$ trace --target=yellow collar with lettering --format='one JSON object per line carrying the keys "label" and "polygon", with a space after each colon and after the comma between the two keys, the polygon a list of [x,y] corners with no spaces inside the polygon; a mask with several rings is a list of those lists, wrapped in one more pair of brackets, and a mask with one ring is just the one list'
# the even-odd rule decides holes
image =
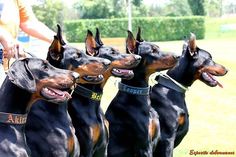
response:
{"label": "yellow collar with lettering", "polygon": [[76,92],[77,94],[90,99],[96,101],[101,101],[102,95],[102,93],[95,92],[84,87],[79,85],[78,84],[74,90],[75,94]]}

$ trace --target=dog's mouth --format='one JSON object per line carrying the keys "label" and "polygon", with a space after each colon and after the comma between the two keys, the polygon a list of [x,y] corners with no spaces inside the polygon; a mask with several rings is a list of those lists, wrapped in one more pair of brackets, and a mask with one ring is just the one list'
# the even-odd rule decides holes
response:
{"label": "dog's mouth", "polygon": [[104,79],[103,75],[98,75],[94,76],[90,75],[87,75],[82,77],[86,82],[91,83],[99,83],[103,81]]}
{"label": "dog's mouth", "polygon": [[132,79],[134,75],[133,70],[124,69],[114,68],[113,68],[111,72],[113,76],[118,77],[124,79]]}
{"label": "dog's mouth", "polygon": [[211,74],[207,72],[204,72],[201,74],[203,82],[212,87],[214,87],[218,85],[219,87],[223,88],[223,85],[219,82],[217,81],[216,77]]}
{"label": "dog's mouth", "polygon": [[58,89],[50,87],[44,87],[43,89],[42,87],[41,94],[47,101],[58,103],[62,103],[68,101],[71,97],[71,95],[65,90],[69,90],[67,89]]}

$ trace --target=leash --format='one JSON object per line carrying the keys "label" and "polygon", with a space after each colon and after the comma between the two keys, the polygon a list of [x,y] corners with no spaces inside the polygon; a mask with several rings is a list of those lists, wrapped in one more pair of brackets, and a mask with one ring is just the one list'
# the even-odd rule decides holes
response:
{"label": "leash", "polygon": [[118,84],[118,89],[121,91],[134,95],[149,95],[151,87],[152,86],[142,88],[140,87],[136,87],[127,85],[120,82]]}
{"label": "leash", "polygon": [[84,87],[79,85],[78,85],[74,88],[73,92],[75,92],[77,94],[90,99],[96,101],[101,101],[102,95],[102,93],[95,92]]}
{"label": "leash", "polygon": [[1,123],[12,124],[19,124],[17,125],[22,124],[20,125],[26,124],[28,114],[27,113],[25,114],[17,114],[2,112],[0,112],[0,121]]}
{"label": "leash", "polygon": [[175,80],[171,77],[169,75],[160,73],[158,76],[158,78],[157,82],[171,89],[175,90],[179,92],[184,93],[188,90],[188,87],[186,87],[180,83]]}

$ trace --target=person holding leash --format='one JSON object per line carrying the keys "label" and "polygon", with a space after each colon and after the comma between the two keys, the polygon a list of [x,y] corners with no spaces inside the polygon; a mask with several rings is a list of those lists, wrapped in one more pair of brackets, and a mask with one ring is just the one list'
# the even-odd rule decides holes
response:
{"label": "person holding leash", "polygon": [[2,83],[5,78],[5,72],[3,66],[3,58],[11,59],[16,53],[20,52],[19,49],[21,48],[19,44],[16,39],[19,29],[21,29],[21,30],[29,35],[49,43],[53,42],[53,38],[56,33],[50,29],[44,24],[36,18],[29,3],[30,3],[30,1],[24,0],[0,0],[0,55],[0,88]]}

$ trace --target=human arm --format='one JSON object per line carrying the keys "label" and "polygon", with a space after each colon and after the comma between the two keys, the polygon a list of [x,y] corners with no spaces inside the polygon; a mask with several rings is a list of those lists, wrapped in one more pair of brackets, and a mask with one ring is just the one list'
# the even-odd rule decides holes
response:
{"label": "human arm", "polygon": [[13,57],[16,51],[17,47],[19,47],[19,44],[18,43],[13,37],[10,33],[10,32],[5,29],[4,28],[0,26],[0,43],[1,43],[3,47],[5,52],[6,52],[8,53],[4,53],[4,57],[6,58],[10,58]]}
{"label": "human arm", "polygon": [[18,0],[19,9],[20,19],[20,25],[19,25],[22,31],[23,31],[31,36],[32,36],[39,39],[47,42],[50,43],[52,42],[53,38],[56,33],[54,32],[50,29],[43,23],[36,18],[34,13],[33,12],[31,6],[26,2],[28,1],[22,0]]}
{"label": "human arm", "polygon": [[44,41],[50,43],[53,41],[53,38],[56,33],[54,32],[50,29],[44,24],[36,19],[32,19],[34,20],[29,20],[22,23],[20,23],[20,26],[21,30],[28,34],[29,34],[29,35]]}

